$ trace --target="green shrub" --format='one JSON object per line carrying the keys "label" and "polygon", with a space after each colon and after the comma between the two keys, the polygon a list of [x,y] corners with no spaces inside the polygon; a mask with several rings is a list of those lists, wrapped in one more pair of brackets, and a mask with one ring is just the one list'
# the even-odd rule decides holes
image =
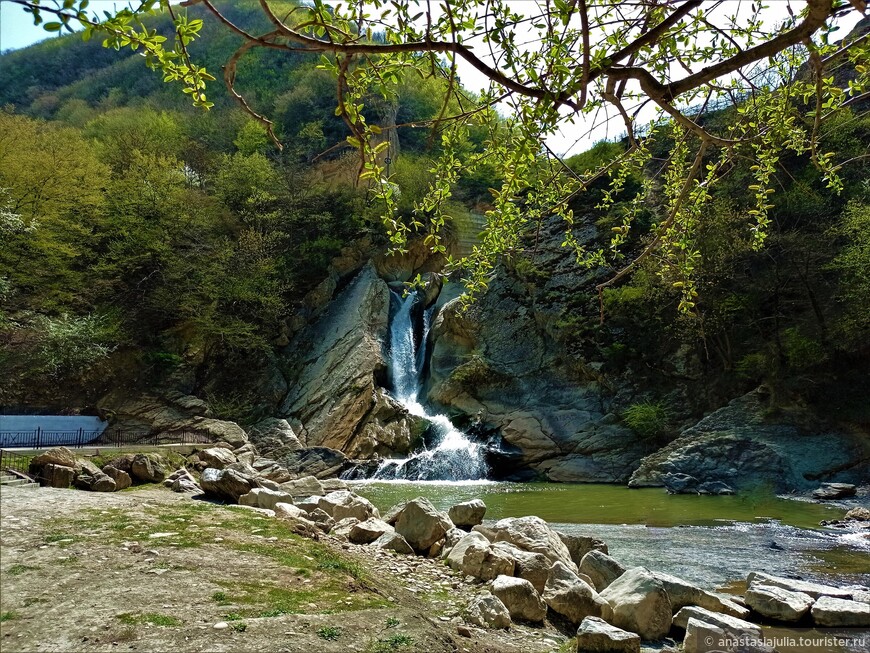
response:
{"label": "green shrub", "polygon": [[336,640],[341,636],[342,632],[340,628],[332,626],[325,626],[317,629],[317,635],[321,638],[328,641],[332,641]]}
{"label": "green shrub", "polygon": [[624,412],[623,419],[630,428],[643,438],[659,438],[666,432],[669,420],[669,414],[666,408],[660,403],[647,401],[633,404]]}

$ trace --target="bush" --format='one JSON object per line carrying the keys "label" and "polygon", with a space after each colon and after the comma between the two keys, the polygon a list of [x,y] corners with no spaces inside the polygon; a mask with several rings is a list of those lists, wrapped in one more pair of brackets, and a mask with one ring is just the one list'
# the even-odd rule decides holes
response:
{"label": "bush", "polygon": [[669,412],[661,403],[655,402],[634,403],[624,412],[623,417],[625,424],[644,439],[659,438],[666,433],[669,420]]}

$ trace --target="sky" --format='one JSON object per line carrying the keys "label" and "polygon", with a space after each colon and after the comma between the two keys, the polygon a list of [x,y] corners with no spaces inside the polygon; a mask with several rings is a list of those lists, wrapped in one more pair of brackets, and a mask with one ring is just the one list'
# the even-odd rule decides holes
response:
{"label": "sky", "polygon": [[[46,38],[52,38],[39,26],[33,25],[33,18],[18,5],[13,4],[8,0],[0,0],[0,51],[21,48]],[[552,150],[560,154],[567,155],[583,151],[599,140],[616,138],[625,131],[621,121],[617,120],[590,129],[591,125],[582,123],[567,126],[547,141]],[[460,61],[458,68],[460,78],[466,87],[475,91],[484,88],[487,81],[483,75],[464,62]],[[778,22],[787,16],[786,10],[787,0],[766,0],[765,4],[769,6],[765,21]],[[841,28],[837,35],[845,35],[860,19],[859,13],[854,11],[840,22]],[[115,6],[121,6],[125,3],[114,0],[91,0],[90,9],[111,9]],[[737,5],[735,9],[739,12],[741,5],[749,5],[749,0],[726,0],[728,10]],[[801,0],[792,0],[792,6],[799,9],[802,5]],[[517,7],[521,7],[523,2],[530,2],[534,0],[513,0]],[[644,120],[653,118],[652,114],[640,117]],[[151,74],[144,67],[143,74]],[[508,113],[511,107],[503,107]]]}

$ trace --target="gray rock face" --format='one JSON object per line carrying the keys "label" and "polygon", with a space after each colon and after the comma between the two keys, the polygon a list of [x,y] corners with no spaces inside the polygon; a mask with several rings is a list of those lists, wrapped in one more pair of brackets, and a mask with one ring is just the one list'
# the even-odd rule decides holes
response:
{"label": "gray rock face", "polygon": [[408,452],[421,432],[420,422],[380,390],[378,380],[387,368],[381,343],[386,339],[389,315],[389,291],[386,283],[379,278],[373,266],[369,263],[326,307],[315,322],[298,333],[288,347],[285,366],[297,373],[288,380],[290,389],[280,412],[304,425],[300,433],[309,446],[322,446],[338,450],[353,458],[366,458],[376,453],[382,455]]}
{"label": "gray rock face", "polygon": [[542,554],[550,560],[564,562],[569,569],[575,567],[569,551],[555,531],[541,518],[534,516],[502,519],[492,526],[493,542],[508,542],[523,550]]}
{"label": "gray rock face", "polygon": [[843,481],[864,478],[870,473],[870,463],[854,465],[854,460],[870,460],[870,443],[854,434],[843,432],[804,433],[793,423],[801,421],[799,416],[777,422],[768,422],[766,400],[761,393],[754,391],[734,400],[682,432],[681,436],[662,449],[645,458],[631,476],[629,487],[659,487],[680,475],[693,477],[698,483],[721,482],[732,488],[749,487],[768,481],[781,491],[811,487],[810,478],[817,478],[824,471],[840,467],[849,469],[841,475]]}
{"label": "gray rock face", "polygon": [[749,587],[758,584],[782,588],[793,592],[797,592],[806,594],[813,598],[818,598],[822,596],[827,596],[849,600],[853,598],[851,590],[810,582],[773,576],[759,572],[751,572],[747,577],[747,584]]}
{"label": "gray rock face", "polygon": [[350,517],[363,521],[371,517],[380,517],[379,513],[370,501],[347,490],[338,490],[330,493],[320,498],[317,506],[337,521]]}
{"label": "gray rock face", "polygon": [[607,554],[597,550],[590,550],[582,559],[578,567],[579,571],[589,577],[592,581],[594,586],[597,591],[602,591],[625,572],[625,568],[618,562]]}
{"label": "gray rock face", "polygon": [[299,439],[289,422],[285,419],[270,417],[259,421],[249,429],[248,434],[250,440],[261,454],[280,455],[288,452],[297,451],[305,447]]}
{"label": "gray rock face", "polygon": [[448,515],[452,522],[459,528],[469,529],[474,526],[482,523],[486,510],[486,506],[482,500],[478,499],[473,499],[453,506],[448,510]]}
{"label": "gray rock face", "polygon": [[622,630],[597,617],[591,616],[583,619],[577,632],[577,653],[640,653],[641,639],[639,635]]}
{"label": "gray rock face", "polygon": [[597,550],[607,554],[608,550],[607,544],[603,541],[599,539],[591,537],[568,534],[556,531],[558,535],[569,551],[572,561],[579,566],[582,559],[585,554],[592,550]]}
{"label": "gray rock face", "polygon": [[257,485],[256,481],[251,477],[233,469],[227,468],[219,470],[214,468],[206,468],[201,475],[201,486],[204,492],[236,503],[242,495],[247,494]]}
{"label": "gray rock face", "polygon": [[765,617],[779,621],[790,622],[798,622],[808,613],[814,602],[813,598],[806,594],[794,592],[777,587],[759,584],[753,584],[747,590],[744,597],[746,604],[757,613]]}
{"label": "gray rock face", "polygon": [[306,476],[313,476],[321,480],[337,476],[347,467],[347,458],[342,452],[326,447],[311,447],[304,449],[290,451],[283,454],[278,461],[286,468],[291,479]]}
{"label": "gray rock face", "polygon": [[574,625],[580,624],[585,618],[590,616],[608,619],[612,618],[612,609],[608,602],[600,597],[596,591],[561,562],[554,562],[541,597],[552,610],[565,617]]}
{"label": "gray rock face", "polygon": [[102,471],[114,481],[116,490],[122,490],[132,486],[132,480],[129,474],[110,465],[105,465]]}
{"label": "gray rock face", "polygon": [[526,621],[536,623],[542,622],[546,616],[547,606],[535,590],[529,581],[504,575],[498,577],[492,582],[491,592],[504,604],[513,620]]}
{"label": "gray rock face", "polygon": [[469,606],[467,618],[469,622],[482,627],[492,629],[499,629],[511,627],[511,615],[507,608],[500,599],[493,595],[487,595],[473,599]]}
{"label": "gray rock face", "polygon": [[419,552],[427,552],[433,544],[444,537],[449,530],[454,527],[448,516],[437,510],[427,498],[419,497],[406,503],[396,515],[394,524],[396,532],[403,536],[412,547]]}
{"label": "gray rock face", "polygon": [[543,592],[553,563],[543,554],[524,551],[507,542],[496,542],[493,547],[502,551],[516,562],[513,575],[530,581],[539,593]]}
{"label": "gray rock face", "polygon": [[639,634],[644,640],[655,640],[663,638],[670,630],[672,618],[671,602],[662,583],[656,579],[650,571],[642,567],[635,567],[627,571],[609,585],[599,596],[610,604],[613,610],[612,624],[618,627]]}
{"label": "gray rock face", "polygon": [[811,609],[812,617],[815,624],[825,627],[843,627],[866,628],[870,627],[870,604],[862,602],[840,599],[827,596],[823,596],[816,600]]}
{"label": "gray rock face", "polygon": [[354,525],[351,529],[348,535],[348,539],[352,542],[358,544],[367,544],[375,541],[385,534],[394,532],[393,527],[378,518],[371,517]]}

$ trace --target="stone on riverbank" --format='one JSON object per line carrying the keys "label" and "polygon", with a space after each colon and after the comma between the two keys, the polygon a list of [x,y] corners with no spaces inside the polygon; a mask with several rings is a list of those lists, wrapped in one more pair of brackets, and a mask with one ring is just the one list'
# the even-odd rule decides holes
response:
{"label": "stone on riverbank", "polygon": [[823,483],[821,487],[813,491],[812,497],[819,500],[834,500],[854,496],[857,490],[856,485],[845,483]]}
{"label": "stone on riverbank", "polygon": [[791,591],[778,587],[755,583],[748,588],[744,597],[747,605],[757,613],[765,617],[779,621],[790,622],[798,622],[808,613],[814,602],[812,597],[804,593]]}
{"label": "stone on riverbank", "polygon": [[[712,651],[720,651],[724,653],[775,653],[774,649],[763,645],[759,641],[756,645],[752,641],[760,638],[760,629],[758,636],[741,635],[731,632],[727,629],[715,624],[694,617],[687,619],[686,634],[683,644],[683,653],[708,653]],[[743,639],[744,643],[733,646],[727,644],[733,639]]]}
{"label": "stone on riverbank", "polygon": [[834,587],[817,583],[779,577],[770,575],[760,572],[750,572],[747,577],[747,584],[750,588],[753,584],[758,584],[779,587],[794,592],[800,592],[808,595],[815,599],[825,596],[849,600],[853,598],[851,590]]}
{"label": "stone on riverbank", "polygon": [[607,544],[602,540],[592,537],[567,534],[560,531],[556,531],[558,536],[568,550],[572,560],[578,567],[585,554],[592,550],[597,550],[607,554],[608,550]]}
{"label": "stone on riverbank", "polygon": [[363,521],[371,517],[379,518],[380,514],[370,501],[347,490],[338,490],[323,496],[318,503],[318,507],[323,510],[337,522],[349,517]]}
{"label": "stone on riverbank", "polygon": [[738,618],[745,619],[749,614],[749,610],[730,599],[701,589],[680,578],[660,572],[653,572],[654,576],[663,584],[671,602],[673,614],[677,612],[682,608],[691,605],[701,607],[714,612],[719,612]]}
{"label": "stone on riverbank", "polygon": [[253,489],[248,493],[239,497],[239,504],[269,509],[274,509],[277,503],[293,504],[293,498],[290,494],[265,488],[258,487]]}
{"label": "stone on riverbank", "polygon": [[712,625],[735,637],[742,637],[760,639],[762,634],[761,627],[748,621],[695,606],[688,606],[679,610],[673,618],[672,625],[682,630],[687,630],[687,626],[690,619],[694,619],[700,622]]}
{"label": "stone on riverbank", "polygon": [[474,499],[454,505],[448,510],[448,516],[456,527],[465,529],[467,530],[476,525],[482,523],[487,508],[484,502],[479,499]]}
{"label": "stone on riverbank", "polygon": [[387,550],[391,550],[404,555],[414,555],[414,550],[401,535],[393,531],[389,531],[381,535],[378,539],[373,542],[374,547]]}
{"label": "stone on riverbank", "polygon": [[427,498],[419,497],[406,503],[396,515],[394,525],[395,529],[416,551],[426,553],[434,543],[443,538],[450,529],[455,527],[447,515],[437,510]]}
{"label": "stone on riverbank", "polygon": [[241,496],[249,493],[253,488],[257,487],[257,483],[252,477],[234,469],[226,468],[219,470],[215,468],[206,468],[201,474],[201,485],[204,492],[237,503]]}
{"label": "stone on riverbank", "polygon": [[494,542],[506,541],[523,550],[542,554],[552,561],[561,561],[573,570],[576,566],[572,559],[569,551],[557,533],[542,519],[536,516],[528,516],[517,518],[506,518],[495,523],[492,528]]}
{"label": "stone on riverbank", "polygon": [[641,639],[639,635],[621,629],[611,625],[600,618],[591,616],[583,619],[578,629],[576,641],[578,653],[640,653]]}
{"label": "stone on riverbank", "polygon": [[360,544],[367,544],[375,541],[384,534],[394,532],[393,527],[380,519],[372,517],[364,521],[359,522],[352,527],[348,535],[348,539],[353,543]]}
{"label": "stone on riverbank", "polygon": [[477,542],[472,542],[465,551],[460,568],[464,574],[486,581],[493,580],[500,576],[513,576],[515,569],[515,560],[503,551],[496,548],[488,543],[484,544]]}
{"label": "stone on riverbank", "polygon": [[546,616],[547,607],[530,582],[524,579],[515,578],[505,575],[501,575],[494,580],[491,586],[491,591],[493,595],[500,599],[508,610],[512,619],[536,623],[542,622]]}
{"label": "stone on riverbank", "polygon": [[493,547],[502,551],[515,561],[514,576],[529,580],[539,593],[543,592],[553,563],[543,554],[525,551],[507,542],[496,542]]}
{"label": "stone on riverbank", "polygon": [[627,571],[613,582],[600,594],[601,598],[607,601],[613,609],[612,624],[620,628],[637,633],[645,640],[655,640],[663,638],[670,631],[672,616],[671,603],[663,584],[645,567],[635,567]]}
{"label": "stone on riverbank", "polygon": [[563,563],[558,561],[553,564],[542,595],[544,602],[555,612],[565,617],[574,625],[578,625],[587,617],[599,617],[608,620],[612,618],[612,609],[608,602],[600,597],[596,591]]}
{"label": "stone on riverbank", "polygon": [[481,533],[471,532],[462,537],[451,549],[446,558],[447,563],[453,570],[461,570],[465,554],[469,547],[473,545],[478,545],[483,547],[487,547],[491,544]]}
{"label": "stone on riverbank", "polygon": [[625,573],[626,569],[618,562],[607,554],[597,550],[591,550],[582,558],[578,568],[579,572],[584,574],[592,580],[594,588],[599,592],[603,591],[607,587],[618,578]]}
{"label": "stone on riverbank", "polygon": [[497,597],[493,595],[486,595],[473,600],[469,606],[468,611],[467,620],[471,623],[485,628],[496,629],[508,628],[511,624],[511,615],[504,603]]}
{"label": "stone on riverbank", "polygon": [[866,628],[870,627],[870,604],[856,601],[840,599],[828,596],[821,596],[813,605],[811,610],[812,618],[816,625],[827,627],[843,627]]}

